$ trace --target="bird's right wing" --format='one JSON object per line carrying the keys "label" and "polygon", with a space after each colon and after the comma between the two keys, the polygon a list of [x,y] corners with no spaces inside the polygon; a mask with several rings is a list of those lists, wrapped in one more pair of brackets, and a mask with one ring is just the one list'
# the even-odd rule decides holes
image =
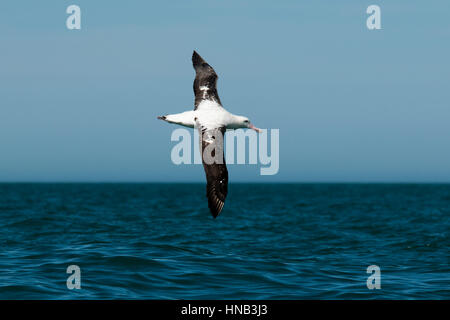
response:
{"label": "bird's right wing", "polygon": [[207,191],[206,195],[208,199],[208,206],[213,217],[216,218],[220,213],[222,211],[228,190],[228,173],[225,161],[224,152],[224,145],[223,140],[226,129],[225,127],[210,129],[200,126],[198,128],[201,141],[202,158],[203,166],[205,171],[207,183],[206,187]]}
{"label": "bird's right wing", "polygon": [[[194,81],[193,86],[195,97],[195,106],[194,110],[196,110],[201,104],[207,106],[221,107],[220,99],[218,95],[216,86],[218,77],[213,68],[194,50],[192,58],[193,66],[196,72],[196,76]],[[208,102],[203,104],[202,102]]]}

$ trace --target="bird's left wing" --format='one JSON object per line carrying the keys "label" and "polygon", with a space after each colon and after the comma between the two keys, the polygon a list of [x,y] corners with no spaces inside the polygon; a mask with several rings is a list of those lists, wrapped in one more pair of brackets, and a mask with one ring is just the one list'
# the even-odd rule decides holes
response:
{"label": "bird's left wing", "polygon": [[216,85],[218,77],[213,68],[195,51],[193,53],[192,60],[193,66],[196,72],[196,76],[193,84],[193,88],[195,96],[195,106],[194,111],[204,102],[208,102],[202,105],[221,107],[221,104]]}
{"label": "bird's left wing", "polygon": [[228,173],[225,161],[224,152],[224,135],[226,128],[224,127],[209,129],[204,126],[199,125],[198,128],[201,141],[202,161],[206,176],[207,183],[206,190],[206,195],[208,199],[208,206],[213,217],[216,218],[220,213],[222,211],[228,190]]}

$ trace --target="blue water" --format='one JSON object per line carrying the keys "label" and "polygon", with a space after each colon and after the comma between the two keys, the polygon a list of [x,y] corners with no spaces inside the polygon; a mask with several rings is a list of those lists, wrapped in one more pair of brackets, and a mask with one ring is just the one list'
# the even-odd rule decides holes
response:
{"label": "blue water", "polygon": [[[318,184],[231,184],[228,199],[223,213],[214,221],[208,213],[204,184],[0,184],[0,299],[136,299],[450,299],[450,237],[450,185]],[[81,268],[81,290],[68,290],[66,267],[74,264]],[[368,265],[378,265],[381,270],[381,289],[369,290],[366,285]]]}

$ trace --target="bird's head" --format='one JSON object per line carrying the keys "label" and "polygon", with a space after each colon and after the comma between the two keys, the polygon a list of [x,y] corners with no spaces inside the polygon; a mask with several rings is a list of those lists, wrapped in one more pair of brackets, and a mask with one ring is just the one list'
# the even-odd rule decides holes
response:
{"label": "bird's head", "polygon": [[247,128],[252,129],[258,132],[261,132],[261,129],[258,128],[253,125],[247,117],[241,116],[237,116],[238,128]]}

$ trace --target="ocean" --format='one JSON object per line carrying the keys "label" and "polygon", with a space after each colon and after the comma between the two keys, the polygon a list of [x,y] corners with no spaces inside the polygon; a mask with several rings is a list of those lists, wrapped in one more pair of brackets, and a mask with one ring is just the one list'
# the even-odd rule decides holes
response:
{"label": "ocean", "polygon": [[[450,299],[450,185],[416,184],[230,184],[228,197],[223,212],[214,220],[208,211],[204,184],[181,184],[0,184],[0,299]],[[67,279],[73,275],[66,270],[71,264],[79,267],[80,289],[68,289]],[[366,270],[371,264],[379,267],[380,289],[368,289],[367,280],[373,275]]]}

